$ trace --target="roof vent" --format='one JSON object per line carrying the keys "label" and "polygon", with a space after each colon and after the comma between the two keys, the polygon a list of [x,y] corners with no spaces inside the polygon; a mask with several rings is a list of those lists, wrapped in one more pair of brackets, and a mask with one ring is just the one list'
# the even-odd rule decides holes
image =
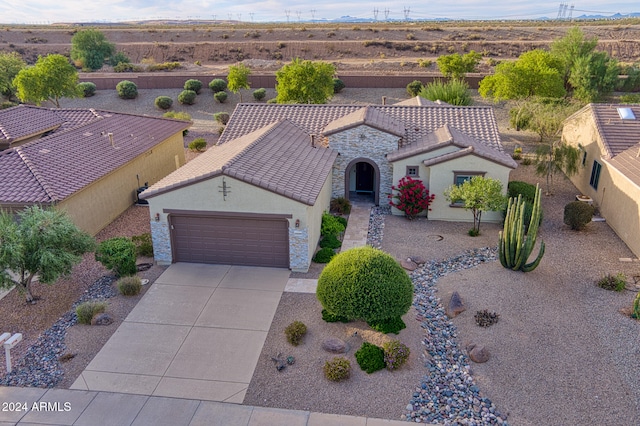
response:
{"label": "roof vent", "polygon": [[629,107],[618,107],[617,110],[619,115],[621,119],[626,120],[635,120],[636,118],[633,112],[633,110]]}

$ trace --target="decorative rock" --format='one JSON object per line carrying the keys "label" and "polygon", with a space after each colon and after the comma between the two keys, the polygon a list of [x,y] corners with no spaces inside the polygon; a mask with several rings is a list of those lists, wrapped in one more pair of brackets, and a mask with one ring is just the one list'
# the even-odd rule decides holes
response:
{"label": "decorative rock", "polygon": [[109,325],[113,323],[113,318],[107,313],[99,313],[95,315],[94,315],[91,321],[91,325]]}
{"label": "decorative rock", "polygon": [[403,268],[409,271],[413,271],[417,269],[418,267],[418,265],[416,263],[409,259],[405,260],[402,260],[400,263]]}
{"label": "decorative rock", "polygon": [[149,279],[141,279],[141,285],[144,286],[148,284],[149,284],[150,280],[149,282]]}
{"label": "decorative rock", "polygon": [[410,257],[411,261],[412,261],[418,265],[422,265],[426,263],[426,259],[424,257],[420,256],[412,256]]}
{"label": "decorative rock", "polygon": [[338,338],[332,338],[334,337],[326,339],[322,344],[322,347],[325,351],[338,354],[347,352],[348,348],[346,342]]}
{"label": "decorative rock", "polygon": [[466,308],[458,292],[453,292],[449,302],[446,309],[446,314],[451,318],[455,317],[466,310]]}
{"label": "decorative rock", "polygon": [[490,354],[488,350],[484,346],[474,345],[472,349],[470,350],[469,354],[469,358],[474,362],[479,363],[483,363],[489,361]]}

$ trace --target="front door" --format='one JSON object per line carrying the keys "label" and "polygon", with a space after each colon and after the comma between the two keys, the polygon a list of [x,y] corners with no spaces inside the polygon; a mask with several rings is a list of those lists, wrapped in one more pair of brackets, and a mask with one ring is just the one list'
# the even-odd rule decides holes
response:
{"label": "front door", "polygon": [[365,162],[357,162],[356,165],[356,192],[373,192],[374,180],[374,171],[373,167],[369,164]]}

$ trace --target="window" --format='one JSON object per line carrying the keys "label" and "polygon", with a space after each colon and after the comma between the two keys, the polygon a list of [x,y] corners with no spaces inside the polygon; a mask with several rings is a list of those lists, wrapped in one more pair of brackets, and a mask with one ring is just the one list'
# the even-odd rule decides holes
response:
{"label": "window", "polygon": [[472,177],[477,176],[484,176],[486,172],[455,172],[454,170],[454,184],[456,185],[460,185],[465,181],[470,180]]}
{"label": "window", "polygon": [[600,176],[601,168],[601,164],[594,160],[590,179],[590,186],[597,190]]}
{"label": "window", "polygon": [[419,167],[417,166],[407,166],[406,169],[406,176],[408,176],[414,178],[419,177]]}
{"label": "window", "polygon": [[583,150],[582,163],[581,161],[582,166],[585,166],[587,157],[587,153],[586,150]]}

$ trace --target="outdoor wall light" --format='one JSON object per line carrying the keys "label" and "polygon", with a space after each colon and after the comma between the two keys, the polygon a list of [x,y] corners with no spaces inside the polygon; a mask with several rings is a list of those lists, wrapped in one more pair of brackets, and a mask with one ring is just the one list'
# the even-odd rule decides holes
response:
{"label": "outdoor wall light", "polygon": [[296,219],[295,224],[295,228],[299,228],[300,226],[300,220],[298,219]]}
{"label": "outdoor wall light", "polygon": [[160,215],[161,214],[157,213],[155,215],[155,221],[158,222],[160,221]]}

